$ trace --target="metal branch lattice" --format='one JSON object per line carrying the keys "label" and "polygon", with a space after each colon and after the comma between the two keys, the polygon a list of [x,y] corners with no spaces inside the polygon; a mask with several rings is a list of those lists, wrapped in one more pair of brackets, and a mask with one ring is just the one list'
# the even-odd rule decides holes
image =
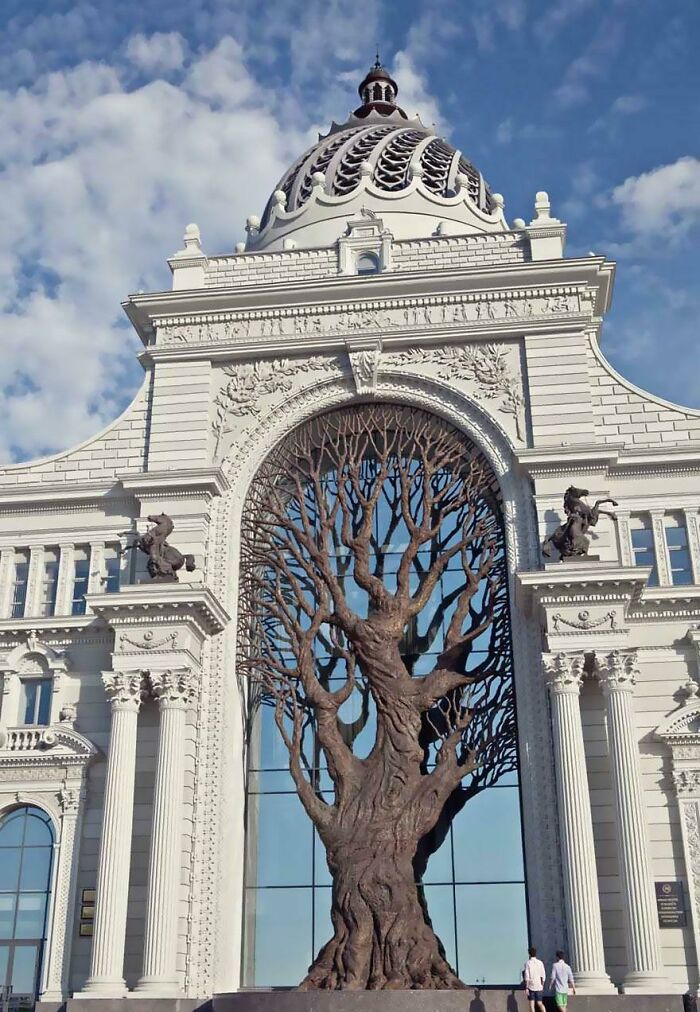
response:
{"label": "metal branch lattice", "polygon": [[[333,881],[333,938],[322,948],[301,987],[305,988],[461,988],[426,915],[416,885],[454,817],[469,799],[518,767],[504,532],[495,478],[476,448],[448,424],[424,412],[379,403],[327,413],[296,429],[268,459],[253,482],[245,504],[241,532],[239,670],[250,678],[252,707],[270,707],[289,756],[290,772],[303,805],[323,841]],[[318,774],[323,766],[334,788],[320,793]]]}

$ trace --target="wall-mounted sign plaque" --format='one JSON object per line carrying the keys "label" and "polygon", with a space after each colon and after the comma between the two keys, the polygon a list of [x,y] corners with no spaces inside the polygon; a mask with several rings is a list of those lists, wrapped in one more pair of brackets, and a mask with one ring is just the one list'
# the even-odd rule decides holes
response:
{"label": "wall-mounted sign plaque", "polygon": [[687,923],[687,918],[684,899],[683,887],[681,881],[669,881],[665,882],[655,882],[655,888],[659,927],[685,927]]}

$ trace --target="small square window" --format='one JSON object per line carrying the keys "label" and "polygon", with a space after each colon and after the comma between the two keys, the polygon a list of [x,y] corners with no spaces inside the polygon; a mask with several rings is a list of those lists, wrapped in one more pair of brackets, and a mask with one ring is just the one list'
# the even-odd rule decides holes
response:
{"label": "small square window", "polygon": [[357,275],[369,275],[379,273],[380,269],[380,264],[379,257],[374,253],[368,251],[358,254],[356,262]]}

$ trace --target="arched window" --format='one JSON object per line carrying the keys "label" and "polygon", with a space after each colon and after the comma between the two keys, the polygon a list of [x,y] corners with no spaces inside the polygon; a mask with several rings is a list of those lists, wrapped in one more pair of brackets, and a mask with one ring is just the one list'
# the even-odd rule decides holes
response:
{"label": "arched window", "polygon": [[358,255],[356,262],[357,275],[368,275],[378,273],[380,268],[380,264],[379,259],[376,254],[369,252],[364,252]]}
{"label": "arched window", "polygon": [[46,938],[47,916],[50,893],[54,836],[49,816],[37,807],[28,805],[14,809],[0,818],[0,987],[11,988],[12,997],[25,996],[32,1001],[38,992],[42,960]]}
{"label": "arched window", "polygon": [[[248,757],[244,980],[247,986],[292,986],[298,984],[321,946],[331,938],[331,879],[321,838],[304,808],[290,770],[290,755],[276,724],[282,718],[289,741],[296,712],[302,773],[320,802],[336,806],[345,789],[317,732],[316,714],[296,682],[295,625],[302,633],[323,607],[331,612],[313,640],[313,674],[303,678],[345,699],[338,711],[340,735],[348,750],[371,769],[374,754],[386,748],[389,704],[371,671],[382,645],[378,640],[368,660],[336,624],[337,606],[366,621],[395,596],[407,620],[396,626],[392,670],[406,690],[446,664],[475,683],[464,696],[449,694],[428,710],[411,754],[427,789],[446,740],[458,741],[458,764],[476,747],[481,763],[456,786],[431,833],[422,839],[413,862],[413,880],[452,967],[467,984],[513,985],[519,983],[522,947],[527,928],[506,549],[499,489],[488,463],[466,436],[427,412],[378,403],[330,412],[295,429],[265,463],[251,486],[242,526],[242,615],[248,609],[250,624],[242,617],[240,666],[252,678]],[[469,707],[473,715],[463,736],[454,728]],[[297,533],[308,549],[285,555]],[[321,573],[307,563],[322,546]],[[410,596],[422,607],[402,609]],[[433,527],[430,538],[419,532]]]}

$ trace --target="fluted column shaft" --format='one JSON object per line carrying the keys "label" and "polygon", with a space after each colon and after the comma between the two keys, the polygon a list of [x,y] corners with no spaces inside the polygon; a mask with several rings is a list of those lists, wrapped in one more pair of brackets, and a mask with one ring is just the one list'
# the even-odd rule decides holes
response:
{"label": "fluted column shaft", "polygon": [[579,700],[583,674],[583,654],[573,655],[544,655],[543,666],[550,693],[564,891],[570,959],[578,990],[590,993],[611,992],[613,988],[605,969],[604,951],[594,843]]}
{"label": "fluted column shaft", "polygon": [[633,703],[636,663],[635,653],[614,651],[606,657],[596,659],[598,672],[606,702],[608,736],[617,827],[617,837],[628,966],[624,984],[625,990],[652,993],[666,990],[669,986],[664,974],[649,852],[648,834],[644,811]]}
{"label": "fluted column shaft", "polygon": [[186,711],[194,696],[195,683],[191,671],[167,671],[150,674],[152,694],[157,698],[160,711],[160,727],[154,798],[153,823],[151,839],[145,933],[143,973],[134,990],[160,997],[176,996],[181,990],[177,980],[176,958],[182,801],[184,774],[184,746]]}
{"label": "fluted column shaft", "polygon": [[143,684],[140,672],[112,672],[102,675],[106,690],[111,699],[112,718],[105,787],[103,818],[96,888],[96,906],[91,957],[90,974],[82,992],[87,995],[97,994],[106,997],[120,997],[127,993],[123,973],[132,833],[138,711],[141,703]]}

